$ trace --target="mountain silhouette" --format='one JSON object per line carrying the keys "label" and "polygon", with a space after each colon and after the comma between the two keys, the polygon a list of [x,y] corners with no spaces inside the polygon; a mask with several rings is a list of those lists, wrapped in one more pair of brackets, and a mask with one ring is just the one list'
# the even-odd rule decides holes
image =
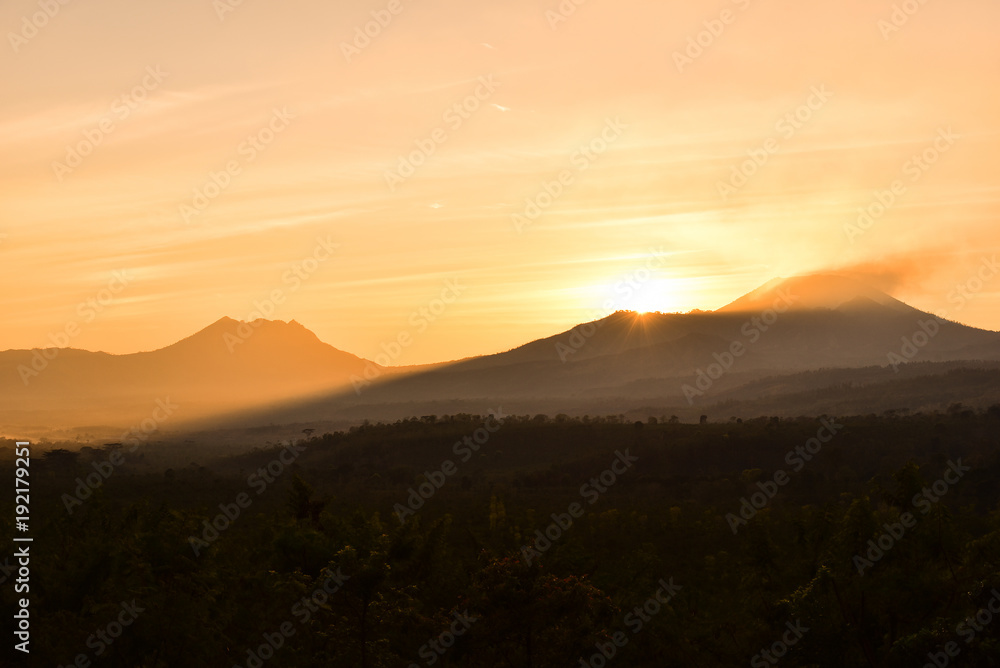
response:
{"label": "mountain silhouette", "polygon": [[348,384],[352,375],[363,373],[370,362],[326,344],[298,322],[260,320],[248,323],[225,317],[181,341],[155,351],[118,355],[72,349],[14,350],[0,352],[0,391],[6,399],[0,410],[0,421],[5,425],[63,426],[72,425],[130,424],[148,417],[159,399],[178,404],[177,416],[187,419],[334,390]]}
{"label": "mountain silhouette", "polygon": [[[1000,373],[1000,334],[940,319],[912,307],[863,282],[833,273],[772,280],[716,311],[638,314],[624,310],[502,353],[407,369],[384,368],[324,343],[299,323],[261,320],[247,323],[225,318],[181,341],[156,351],[122,355],[63,349],[24,385],[24,370],[38,363],[43,351],[12,350],[0,353],[0,389],[7,398],[0,410],[3,425],[66,426],[130,423],[148,416],[157,399],[169,397],[185,421],[225,414],[244,425],[329,420],[393,419],[421,413],[486,412],[491,404],[529,412],[609,413],[645,406],[669,407],[686,415],[716,403],[740,404],[757,410],[781,408],[763,399],[781,396],[786,405],[798,405],[790,398],[818,392],[827,383],[904,383],[907,396],[924,406],[982,399],[982,376],[966,384],[940,384],[939,375],[966,367],[987,369],[987,375]],[[862,394],[890,407],[893,399],[873,391]],[[822,394],[806,405],[822,413]]]}
{"label": "mountain silhouette", "polygon": [[[348,419],[353,413],[383,419],[421,413],[481,412],[496,404],[526,412],[615,413],[643,406],[660,406],[688,415],[714,403],[759,399],[761,387],[782,387],[780,382],[761,385],[762,380],[832,369],[843,369],[848,377],[856,374],[866,382],[897,382],[905,375],[911,384],[926,383],[930,391],[908,392],[924,405],[980,400],[978,385],[935,392],[936,374],[955,369],[954,362],[996,369],[1000,354],[1000,334],[943,320],[914,308],[863,282],[832,273],[773,280],[716,311],[681,314],[638,313],[622,311],[501,353],[464,360],[430,370],[371,384],[360,393],[347,393],[284,407],[269,418],[276,422],[318,419]],[[788,391],[814,392],[832,377],[822,373],[807,373]],[[917,363],[927,381],[913,381],[909,363]],[[779,405],[748,404],[780,413]],[[823,413],[821,399],[809,404]],[[882,403],[896,407],[888,395]],[[722,369],[718,378],[703,378]],[[844,376],[836,376],[836,383],[844,384]]]}

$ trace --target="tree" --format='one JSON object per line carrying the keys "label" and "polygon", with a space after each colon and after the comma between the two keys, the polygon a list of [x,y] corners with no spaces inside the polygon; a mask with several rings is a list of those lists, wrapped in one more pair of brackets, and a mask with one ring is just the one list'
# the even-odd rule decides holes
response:
{"label": "tree", "polygon": [[538,562],[528,566],[518,557],[494,558],[483,555],[484,565],[474,578],[467,600],[469,608],[477,620],[470,633],[471,651],[476,657],[475,665],[500,665],[521,668],[546,668],[576,664],[581,650],[605,638],[617,611],[609,598],[600,590],[577,576],[558,577],[544,571]]}
{"label": "tree", "polygon": [[298,520],[310,519],[314,524],[318,524],[320,515],[325,505],[325,501],[316,501],[312,499],[314,492],[313,488],[304,481],[299,475],[295,474],[292,479],[289,494],[288,506],[293,516]]}

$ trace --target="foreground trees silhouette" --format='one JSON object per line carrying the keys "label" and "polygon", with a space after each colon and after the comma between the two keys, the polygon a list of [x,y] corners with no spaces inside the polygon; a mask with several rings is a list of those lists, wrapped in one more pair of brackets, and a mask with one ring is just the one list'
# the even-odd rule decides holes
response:
{"label": "foreground trees silhouette", "polygon": [[[637,425],[622,418],[512,417],[402,524],[393,510],[450,455],[454,443],[483,424],[480,416],[440,416],[299,439],[307,450],[258,495],[247,476],[277,458],[282,446],[193,465],[125,463],[70,514],[60,499],[103,453],[95,450],[74,457],[61,453],[33,460],[32,665],[73,665],[81,656],[93,666],[334,666],[371,667],[728,666],[732,665],[919,667],[942,657],[958,666],[995,666],[1000,649],[1000,410],[977,413],[964,408],[937,415],[837,418],[843,428],[798,471],[785,458],[817,433],[820,420],[760,418],[685,426],[664,416]],[[591,504],[580,489],[606,469],[614,452],[627,449],[638,460]],[[197,556],[189,541],[242,492],[251,502]],[[549,532],[549,546],[537,554],[524,550],[574,502],[584,510],[571,524]],[[14,609],[12,560],[1,560],[4,609]],[[0,527],[13,532],[11,501],[3,500]],[[19,659],[8,644],[0,655],[8,663]],[[126,626],[118,622],[129,609],[138,611]],[[790,480],[770,488],[780,469]]]}

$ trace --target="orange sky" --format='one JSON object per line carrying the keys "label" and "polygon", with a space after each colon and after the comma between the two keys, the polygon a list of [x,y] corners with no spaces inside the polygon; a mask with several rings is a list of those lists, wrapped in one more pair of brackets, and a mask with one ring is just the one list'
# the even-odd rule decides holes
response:
{"label": "orange sky", "polygon": [[[48,18],[34,1],[9,0],[0,9],[6,44],[0,57],[0,251],[5,279],[0,349],[43,347],[71,321],[80,325],[69,346],[120,353],[164,347],[225,315],[245,320],[272,295],[280,298],[270,317],[298,320],[332,345],[369,358],[404,331],[415,340],[394,362],[406,365],[504,350],[620,308],[676,310],[715,309],[771,278],[835,267],[863,270],[904,301],[976,326],[1000,330],[1000,279],[988,283],[957,312],[947,295],[999,250],[1000,6],[993,0],[929,1],[889,32],[894,2],[880,0],[668,2],[589,0],[563,18],[557,1],[381,0],[350,3],[248,0],[226,12],[226,0],[70,2]],[[848,228],[896,182],[896,200],[860,234]],[[736,191],[719,192],[750,152],[762,162]],[[364,48],[345,49],[373,14],[387,24]],[[421,145],[412,177],[389,177]],[[549,203],[546,187],[557,196],[529,221],[527,199]],[[926,151],[935,162],[920,168],[910,160]],[[690,39],[705,45],[684,61]],[[67,156],[75,145],[88,156]]]}

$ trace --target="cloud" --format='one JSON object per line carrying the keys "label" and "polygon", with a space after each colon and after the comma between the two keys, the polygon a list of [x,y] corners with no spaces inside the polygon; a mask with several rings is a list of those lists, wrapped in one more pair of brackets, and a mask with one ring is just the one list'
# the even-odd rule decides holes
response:
{"label": "cloud", "polygon": [[958,251],[948,248],[944,248],[940,247],[933,251],[928,250],[905,255],[901,254],[887,255],[833,267],[832,270],[861,280],[890,294],[925,292],[927,287],[946,266],[952,264],[945,258],[953,255]]}

